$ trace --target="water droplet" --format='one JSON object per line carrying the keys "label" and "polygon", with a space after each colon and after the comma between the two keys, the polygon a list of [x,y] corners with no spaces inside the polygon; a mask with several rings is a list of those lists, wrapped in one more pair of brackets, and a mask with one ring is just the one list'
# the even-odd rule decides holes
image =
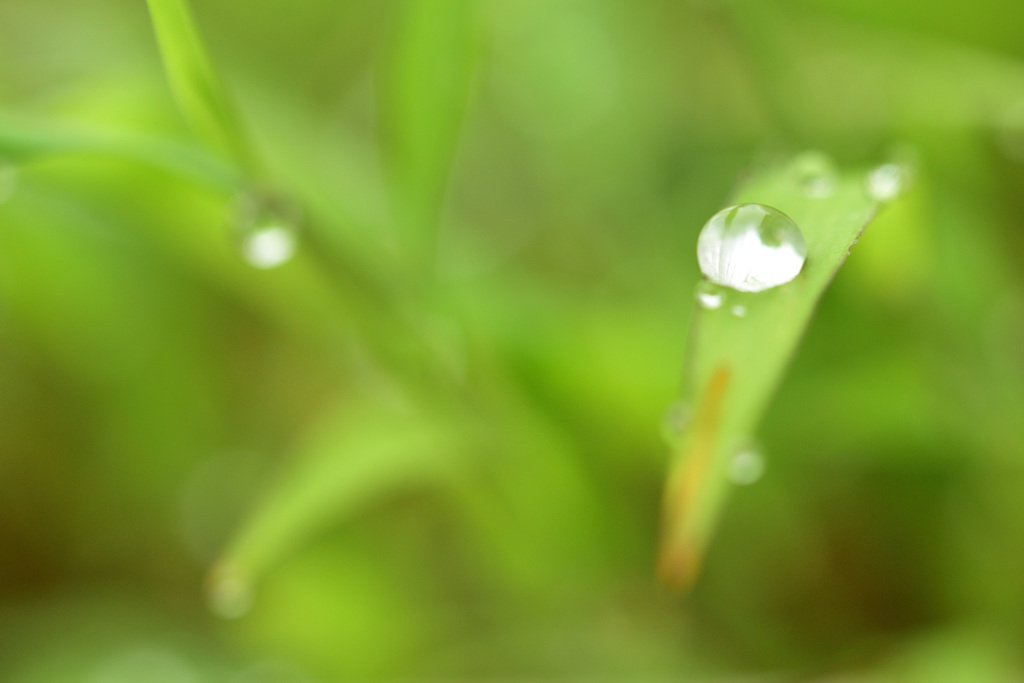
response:
{"label": "water droplet", "polygon": [[741,305],[736,305],[731,308],[731,314],[735,317],[744,317],[747,311],[745,306]]}
{"label": "water droplet", "polygon": [[756,450],[747,448],[734,455],[729,467],[729,478],[735,485],[750,485],[759,480],[764,475],[765,465],[763,456]]}
{"label": "water droplet", "polygon": [[709,310],[714,310],[720,308],[724,300],[724,296],[722,293],[703,290],[699,290],[696,295],[697,301],[702,308]]}
{"label": "water droplet", "polygon": [[6,201],[14,194],[17,184],[17,168],[14,164],[0,158],[0,203]]}
{"label": "water droplet", "polygon": [[796,158],[793,164],[793,176],[799,188],[811,198],[825,198],[831,196],[834,192],[838,182],[838,172],[834,163],[826,154],[818,151],[809,151]]}
{"label": "water droplet", "polygon": [[270,269],[281,265],[291,259],[296,249],[296,240],[293,232],[280,225],[273,225],[255,230],[246,237],[243,244],[243,250],[245,258],[252,266],[262,269]]}
{"label": "water droplet", "polygon": [[258,269],[271,269],[283,265],[295,255],[298,245],[298,231],[301,220],[298,209],[286,201],[264,192],[251,192],[241,196],[237,202],[236,225],[240,236],[242,255],[249,264]]}
{"label": "water droplet", "polygon": [[236,619],[242,617],[251,610],[254,598],[252,584],[243,575],[230,565],[217,565],[210,573],[207,584],[207,599],[210,610],[220,617],[227,619]]}
{"label": "water droplet", "polygon": [[881,202],[888,202],[900,195],[908,183],[908,171],[904,166],[893,163],[887,163],[869,172],[866,181],[868,194],[875,200]]}
{"label": "water droplet", "polygon": [[776,209],[760,204],[746,204],[729,207],[715,214],[704,226],[698,239],[697,250],[698,260],[702,273],[714,283],[745,292],[758,292],[790,282],[799,274],[806,258],[806,246],[801,232],[792,219]]}
{"label": "water droplet", "polygon": [[677,445],[680,439],[691,419],[691,410],[689,405],[684,402],[680,401],[672,404],[666,409],[662,422],[662,435],[666,442],[671,446]]}

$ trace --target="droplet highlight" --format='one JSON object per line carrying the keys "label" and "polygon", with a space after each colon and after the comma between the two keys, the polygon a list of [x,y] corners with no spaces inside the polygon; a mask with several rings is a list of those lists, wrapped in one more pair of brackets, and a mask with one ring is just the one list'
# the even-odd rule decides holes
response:
{"label": "droplet highlight", "polygon": [[258,269],[272,269],[283,265],[293,258],[298,247],[301,218],[298,209],[291,204],[277,197],[261,192],[252,192],[244,195],[237,201],[236,220],[236,228],[239,235],[242,255],[246,262]]}
{"label": "droplet highlight", "polygon": [[750,485],[761,479],[765,470],[765,464],[764,459],[760,452],[754,449],[744,449],[735,455],[730,463],[728,475],[730,480],[737,485]]}
{"label": "droplet highlight", "polygon": [[800,273],[806,259],[806,246],[802,233],[792,219],[776,209],[760,204],[745,204],[726,208],[714,215],[704,226],[698,239],[697,250],[698,260],[702,273],[713,283],[744,292],[758,292],[788,283]]}
{"label": "droplet highlight", "polygon": [[745,306],[741,305],[735,305],[729,310],[734,317],[741,318],[746,316],[747,310]]}
{"label": "droplet highlight", "polygon": [[879,202],[889,202],[898,197],[905,189],[909,180],[909,172],[903,165],[893,163],[889,163],[878,167],[869,172],[866,181],[867,192],[871,198]]}
{"label": "droplet highlight", "polygon": [[830,157],[822,152],[816,151],[812,151],[802,154],[793,161],[793,177],[796,184],[807,196],[817,199],[826,198],[834,194],[838,183],[838,170]]}

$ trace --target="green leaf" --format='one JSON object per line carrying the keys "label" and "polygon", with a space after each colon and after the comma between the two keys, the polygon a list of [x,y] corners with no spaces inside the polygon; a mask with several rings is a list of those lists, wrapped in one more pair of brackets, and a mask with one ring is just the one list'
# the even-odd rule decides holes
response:
{"label": "green leaf", "polygon": [[225,154],[241,167],[251,171],[255,170],[255,159],[239,117],[209,57],[195,23],[187,0],[148,0],[149,9],[170,86],[182,112],[195,131],[214,149]]}
{"label": "green leaf", "polygon": [[[733,456],[752,445],[752,437],[813,314],[815,306],[879,206],[866,192],[864,173],[852,172],[837,177],[834,190],[828,197],[813,197],[804,190],[801,172],[807,159],[798,159],[755,175],[736,195],[734,204],[759,203],[777,208],[792,218],[804,234],[808,254],[802,272],[790,283],[755,294],[723,289],[725,300],[720,309],[706,310],[695,303],[687,352],[682,400],[692,410],[692,418],[676,441],[664,499],[663,534],[659,570],[666,583],[682,589],[694,582],[717,520],[732,487],[727,474]],[[742,317],[731,312],[736,305],[746,309]]]}

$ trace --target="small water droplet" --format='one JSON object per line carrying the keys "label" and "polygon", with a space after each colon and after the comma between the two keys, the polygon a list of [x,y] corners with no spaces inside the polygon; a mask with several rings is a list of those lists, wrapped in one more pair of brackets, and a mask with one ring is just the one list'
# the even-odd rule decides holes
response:
{"label": "small water droplet", "polygon": [[729,478],[735,485],[749,485],[755,483],[763,476],[765,468],[764,458],[757,450],[748,448],[741,451],[735,455],[730,463],[729,472]]}
{"label": "small water droplet", "polygon": [[217,615],[226,619],[236,619],[242,617],[251,610],[254,598],[252,583],[233,567],[229,565],[219,565],[212,570],[208,578],[207,587],[207,599],[210,610]]}
{"label": "small water droplet", "polygon": [[720,293],[705,291],[702,290],[697,292],[696,297],[698,302],[702,308],[709,310],[714,310],[720,308],[724,300],[724,295]]}
{"label": "small water droplet", "polygon": [[806,259],[806,245],[802,234],[792,219],[776,209],[760,204],[745,204],[726,208],[714,215],[704,226],[698,239],[697,250],[698,260],[702,273],[714,283],[745,292],[758,292],[790,282],[798,275]]}
{"label": "small water droplet", "polygon": [[738,317],[740,318],[745,316],[747,312],[746,307],[742,305],[736,305],[731,308],[731,313],[734,317]]}
{"label": "small water droplet", "polygon": [[893,163],[887,163],[869,172],[866,180],[867,190],[872,199],[881,202],[887,202],[891,201],[900,195],[906,187],[908,179],[908,170],[901,165]]}
{"label": "small water droplet", "polygon": [[4,202],[12,197],[17,187],[17,168],[14,164],[3,159],[0,159],[0,203]]}
{"label": "small water droplet", "polygon": [[838,181],[838,172],[834,163],[827,155],[819,151],[810,151],[802,154],[793,161],[793,176],[799,188],[811,198],[825,198],[831,196],[835,191]]}
{"label": "small water droplet", "polygon": [[243,252],[246,259],[252,266],[262,269],[270,269],[280,266],[292,258],[296,249],[296,241],[294,233],[283,226],[277,225],[271,225],[253,231],[245,239],[243,243]]}
{"label": "small water droplet", "polygon": [[662,435],[666,442],[671,446],[677,445],[682,435],[685,431],[691,419],[691,410],[689,404],[679,401],[672,404],[666,409],[662,422]]}
{"label": "small water droplet", "polygon": [[242,255],[249,264],[258,269],[273,269],[287,262],[295,255],[298,245],[298,233],[301,220],[299,211],[295,206],[279,198],[264,192],[251,192],[243,195],[237,200],[236,221],[236,228],[240,236]]}

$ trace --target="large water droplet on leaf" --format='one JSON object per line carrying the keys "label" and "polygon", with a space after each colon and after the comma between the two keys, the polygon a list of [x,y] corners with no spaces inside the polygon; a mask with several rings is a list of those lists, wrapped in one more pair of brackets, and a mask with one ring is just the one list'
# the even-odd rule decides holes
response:
{"label": "large water droplet on leaf", "polygon": [[792,219],[776,209],[760,204],[746,204],[729,207],[715,214],[706,224],[699,235],[697,248],[698,260],[702,272],[711,282],[745,292],[758,292],[790,282],[799,274],[806,258],[806,245],[802,234]]}

